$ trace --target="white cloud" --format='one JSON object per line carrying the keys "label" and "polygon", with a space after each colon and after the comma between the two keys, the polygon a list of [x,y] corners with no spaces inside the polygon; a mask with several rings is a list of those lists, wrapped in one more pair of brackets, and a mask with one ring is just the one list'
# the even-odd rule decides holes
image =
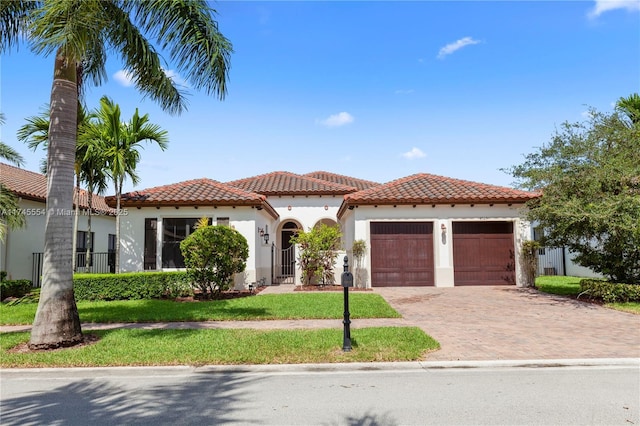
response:
{"label": "white cloud", "polygon": [[171,79],[175,85],[181,86],[184,87],[189,87],[188,83],[179,75],[176,71],[163,69],[165,75]]}
{"label": "white cloud", "polygon": [[[134,85],[134,76],[129,72],[125,70],[119,70],[112,76],[115,80],[125,87],[130,87]],[[175,85],[186,87],[189,87],[187,82],[176,72],[172,70],[163,69],[164,74],[171,79]]]}
{"label": "white cloud", "polygon": [[445,57],[466,46],[471,45],[479,44],[481,42],[478,40],[476,40],[471,37],[465,37],[460,39],[441,48],[438,54],[437,58],[442,59]]}
{"label": "white cloud", "polygon": [[628,11],[640,11],[640,1],[636,0],[595,0],[595,5],[591,11],[587,14],[591,18],[595,18],[608,11],[619,9],[624,9]]}
{"label": "white cloud", "polygon": [[352,115],[347,112],[340,112],[340,113],[332,115],[325,119],[321,120],[317,120],[318,123],[323,125],[327,127],[339,127],[351,123],[356,119]]}
{"label": "white cloud", "polygon": [[412,89],[399,89],[401,90],[396,90],[394,93],[397,95],[405,95],[414,93],[414,90]]}
{"label": "white cloud", "polygon": [[128,71],[122,70],[118,70],[113,76],[114,79],[118,82],[125,87],[129,87],[133,85],[134,83],[134,79],[132,73],[131,75]]}
{"label": "white cloud", "polygon": [[416,147],[413,147],[410,151],[403,153],[402,156],[403,157],[410,160],[426,157],[426,155],[423,151]]}

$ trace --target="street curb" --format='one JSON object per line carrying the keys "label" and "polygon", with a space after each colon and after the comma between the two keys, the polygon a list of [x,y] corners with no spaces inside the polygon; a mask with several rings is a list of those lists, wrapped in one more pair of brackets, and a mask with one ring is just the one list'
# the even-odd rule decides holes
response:
{"label": "street curb", "polygon": [[220,373],[254,373],[258,374],[281,373],[316,373],[323,374],[337,372],[361,373],[395,371],[441,370],[497,368],[554,368],[577,367],[636,367],[640,368],[640,358],[596,358],[592,359],[567,359],[468,361],[430,361],[396,362],[347,363],[302,364],[229,365],[181,366],[83,367],[61,368],[0,368],[0,376],[21,376],[33,374],[40,376],[67,374],[74,376],[115,376],[136,374],[155,375],[172,375]]}

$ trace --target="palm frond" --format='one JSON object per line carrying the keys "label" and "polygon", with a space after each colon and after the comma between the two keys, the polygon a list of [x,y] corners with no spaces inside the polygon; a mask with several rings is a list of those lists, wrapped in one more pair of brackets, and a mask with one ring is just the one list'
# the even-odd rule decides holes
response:
{"label": "palm frond", "polygon": [[[128,12],[112,4],[104,2],[105,12],[111,19],[111,25],[107,28],[105,35],[109,41],[121,54],[121,58],[124,64],[124,70],[132,76],[135,85],[142,93],[160,104],[162,108],[166,110],[171,114],[180,114],[186,107],[186,96],[163,71],[159,54],[153,46],[143,35],[131,20]],[[165,2],[165,9],[169,8]]]}
{"label": "palm frond", "polygon": [[0,183],[0,240],[4,241],[4,237],[6,234],[6,227],[13,229],[20,228],[26,226],[26,219],[20,208],[18,198],[4,185]]}
{"label": "palm frond", "polygon": [[161,49],[169,51],[172,59],[181,73],[185,73],[186,78],[196,89],[204,89],[207,94],[216,94],[220,99],[224,99],[227,91],[226,83],[230,67],[230,56],[233,51],[231,42],[222,35],[214,18],[216,11],[208,6],[208,2],[201,0],[173,0],[169,8],[164,0],[154,0],[134,3],[136,19],[140,22],[145,31],[157,39]]}
{"label": "palm frond", "polygon": [[47,147],[49,132],[49,107],[47,106],[43,108],[40,114],[36,116],[28,117],[25,119],[26,123],[17,130],[17,138],[18,140],[27,144],[28,148],[34,151],[40,146]]}
{"label": "palm frond", "polygon": [[28,28],[30,20],[30,14],[41,6],[42,2],[38,1],[24,0],[14,0],[10,1],[0,1],[0,54],[4,53],[19,45],[20,41],[28,35]]}

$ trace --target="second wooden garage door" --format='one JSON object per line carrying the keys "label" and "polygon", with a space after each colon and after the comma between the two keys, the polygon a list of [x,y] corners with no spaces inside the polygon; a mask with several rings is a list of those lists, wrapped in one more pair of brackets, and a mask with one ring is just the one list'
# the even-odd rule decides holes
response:
{"label": "second wooden garage door", "polygon": [[389,286],[434,286],[433,235],[433,224],[429,222],[371,222],[371,274],[372,286],[376,287]]}
{"label": "second wooden garage door", "polygon": [[515,284],[514,261],[513,222],[453,222],[454,285],[494,285]]}

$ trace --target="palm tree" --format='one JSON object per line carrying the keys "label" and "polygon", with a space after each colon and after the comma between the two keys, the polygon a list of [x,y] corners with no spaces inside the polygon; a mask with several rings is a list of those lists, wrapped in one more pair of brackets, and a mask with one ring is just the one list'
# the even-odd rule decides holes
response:
{"label": "palm tree", "polygon": [[213,16],[215,12],[204,0],[140,1],[108,0],[72,0],[64,1],[45,0],[41,1],[0,1],[0,55],[15,47],[25,38],[37,54],[54,55],[54,72],[50,103],[50,123],[48,143],[48,190],[46,218],[42,289],[29,344],[32,349],[42,349],[73,345],[81,342],[83,338],[73,292],[72,269],[72,215],[54,213],[71,210],[76,139],[76,112],[78,96],[78,70],[84,82],[88,80],[97,86],[105,80],[107,51],[120,54],[125,71],[132,75],[135,86],[146,96],[151,97],[170,113],[181,113],[186,107],[185,95],[162,69],[160,54],[148,39],[154,39],[158,47],[176,62],[176,67],[196,89],[204,89],[207,94],[217,94],[222,100],[226,92],[231,44],[219,31]]}
{"label": "palm tree", "polygon": [[115,272],[119,273],[120,237],[120,208],[122,191],[124,182],[127,177],[131,178],[132,183],[137,184],[139,180],[135,170],[140,158],[139,150],[141,142],[155,142],[162,150],[166,149],[168,142],[167,132],[163,130],[157,125],[150,123],[148,114],[140,116],[137,108],[129,122],[121,122],[121,108],[109,98],[105,96],[100,99],[100,108],[93,113],[96,118],[86,129],[86,133],[82,136],[88,139],[99,141],[103,150],[103,158],[107,165],[110,177],[114,184],[116,203],[116,237]]}
{"label": "palm tree", "polygon": [[[27,143],[28,147],[34,151],[41,146],[47,148],[49,129],[49,105],[39,115],[29,117],[25,119],[27,123],[18,129],[17,136],[18,140]],[[82,143],[78,141],[76,148],[74,171],[76,178],[76,182],[74,190],[74,205],[75,203],[72,243],[72,271],[76,273],[76,261],[77,233],[79,214],[81,175],[82,159],[84,158],[87,147],[87,143]],[[77,132],[83,126],[87,124],[90,118],[79,101],[77,112]],[[47,160],[45,157],[41,163],[41,172],[46,175],[47,173]],[[89,208],[91,211],[92,206],[89,202]]]}
{"label": "palm tree", "polygon": [[[11,192],[0,182],[0,241],[4,241],[6,234],[8,228],[13,229],[22,227],[26,225],[25,217],[19,207],[19,202],[15,195]],[[23,157],[11,147],[0,141],[0,159],[3,159],[20,167],[24,162]],[[0,112],[0,124],[4,124],[4,114]]]}
{"label": "palm tree", "polygon": [[622,97],[616,102],[615,109],[620,112],[629,119],[632,125],[636,126],[640,125],[640,95],[637,93],[633,93],[627,97]]}

